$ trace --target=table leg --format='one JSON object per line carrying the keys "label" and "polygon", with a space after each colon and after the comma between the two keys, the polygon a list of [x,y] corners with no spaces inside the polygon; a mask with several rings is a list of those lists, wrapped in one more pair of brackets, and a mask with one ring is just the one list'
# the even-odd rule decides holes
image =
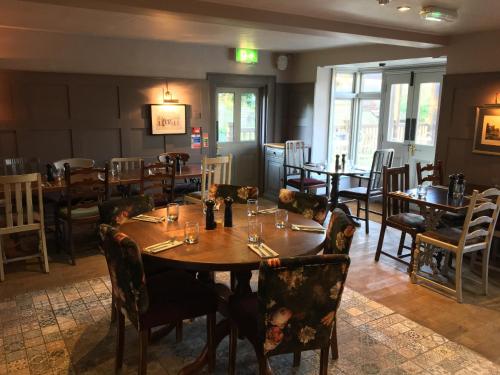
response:
{"label": "table leg", "polygon": [[[332,184],[331,183],[332,188],[331,191],[330,204],[331,206],[330,210],[332,211],[336,208],[340,209],[346,213],[346,215],[352,216],[352,212],[351,214],[349,207],[344,203],[339,203],[338,193],[339,189],[339,175],[337,174],[332,174],[331,178]],[[353,220],[355,226],[358,227],[361,225],[357,220]]]}
{"label": "table leg", "polygon": [[[441,262],[443,258],[443,251],[429,244],[424,244],[415,255],[419,257],[419,260],[412,260],[420,265],[426,265],[430,267],[435,276],[441,268]],[[425,206],[420,206],[420,213],[424,218],[425,229],[429,231],[436,230],[445,211]],[[414,271],[418,273],[418,270]]]}

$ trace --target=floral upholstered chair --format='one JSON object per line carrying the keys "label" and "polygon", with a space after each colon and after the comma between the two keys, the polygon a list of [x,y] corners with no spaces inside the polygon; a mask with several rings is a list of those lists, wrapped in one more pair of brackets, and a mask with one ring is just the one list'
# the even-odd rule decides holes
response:
{"label": "floral upholstered chair", "polygon": [[350,249],[353,237],[356,229],[351,219],[340,209],[335,209],[332,213],[326,235],[324,254],[349,254]]}
{"label": "floral upholstered chair", "polygon": [[216,200],[222,200],[227,197],[231,197],[235,203],[246,204],[248,199],[258,199],[259,192],[257,187],[247,186],[242,186],[222,184],[214,184],[209,187],[208,198]]}
{"label": "floral upholstered chair", "polygon": [[114,200],[106,201],[99,205],[99,210],[101,221],[101,223],[114,226],[118,226],[133,217],[153,210],[154,208],[154,203],[152,197],[143,195],[145,196],[135,196]]}
{"label": "floral upholstered chair", "polygon": [[170,271],[149,277],[145,274],[140,250],[135,242],[116,228],[105,224],[101,224],[100,233],[112,285],[112,289],[118,321],[117,330],[116,372],[122,367],[126,316],[139,333],[139,374],[146,374],[147,366],[147,347],[151,329],[158,326],[169,325],[173,327],[180,321],[197,317],[207,315],[207,330],[209,358],[209,371],[213,370],[215,362],[215,350],[213,334],[215,326],[215,314],[217,306],[216,295],[208,286],[199,282],[190,275],[182,271]]}
{"label": "floral upholstered chair", "polygon": [[327,374],[329,346],[334,344],[336,352],[336,332],[335,327],[336,313],[339,306],[350,262],[348,255],[319,255],[312,256],[282,259],[275,258],[260,262],[258,292],[242,297],[233,297],[230,301],[229,306],[232,323],[230,340],[229,373],[234,374],[236,355],[236,346],[238,334],[247,337],[254,347],[259,363],[259,374],[269,373],[267,357],[287,353],[294,353],[295,357],[294,364],[298,363],[297,356],[300,360],[300,352],[308,350],[321,349],[320,366],[320,374]]}
{"label": "floral upholstered chair", "polygon": [[325,197],[312,194],[293,191],[286,189],[280,189],[278,207],[296,213],[303,215],[306,219],[312,219],[322,225],[327,217],[327,213],[328,199]]}

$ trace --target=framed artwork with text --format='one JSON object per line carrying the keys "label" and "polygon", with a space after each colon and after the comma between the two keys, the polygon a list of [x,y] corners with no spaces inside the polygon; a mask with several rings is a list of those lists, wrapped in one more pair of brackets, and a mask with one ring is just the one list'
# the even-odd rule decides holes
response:
{"label": "framed artwork with text", "polygon": [[154,103],[151,107],[151,116],[152,134],[155,135],[186,134],[186,105],[182,104],[161,104],[155,105]]}

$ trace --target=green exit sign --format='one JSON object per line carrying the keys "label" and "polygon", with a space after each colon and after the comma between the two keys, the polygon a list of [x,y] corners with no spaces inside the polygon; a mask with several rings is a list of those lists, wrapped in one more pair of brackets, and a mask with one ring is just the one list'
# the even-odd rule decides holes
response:
{"label": "green exit sign", "polygon": [[258,50],[253,49],[241,48],[236,48],[236,52],[235,57],[236,57],[236,61],[241,63],[254,64],[258,63],[259,57]]}

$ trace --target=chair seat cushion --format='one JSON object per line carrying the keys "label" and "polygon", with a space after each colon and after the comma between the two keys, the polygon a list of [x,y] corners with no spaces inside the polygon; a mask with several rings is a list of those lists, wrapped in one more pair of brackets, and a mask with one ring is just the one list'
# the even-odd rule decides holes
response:
{"label": "chair seat cushion", "polygon": [[[325,181],[320,180],[311,178],[304,178],[303,185],[304,187],[319,186],[326,186],[326,185]],[[300,187],[301,182],[301,178],[293,178],[295,179],[291,179],[287,180],[287,184],[294,187]]]}
{"label": "chair seat cushion", "polygon": [[453,226],[457,227],[463,225],[465,220],[465,214],[463,213],[459,213],[445,212],[441,218],[441,221],[445,224],[449,226]]}
{"label": "chair seat cushion", "polygon": [[[99,217],[99,209],[97,205],[96,206],[76,208],[71,210],[71,213],[72,219],[83,219],[95,217]],[[59,209],[59,215],[64,218],[68,216],[68,211],[67,207],[63,207]]]}
{"label": "chair seat cushion", "polygon": [[[444,242],[457,246],[459,242],[462,232],[462,228],[456,227],[444,227],[436,230],[423,232],[422,235],[428,237]],[[466,245],[470,245],[486,241],[484,237],[478,237],[466,241]]]}
{"label": "chair seat cushion", "polygon": [[425,231],[425,221],[423,216],[418,214],[410,213],[401,213],[394,215],[390,216],[386,219],[388,224],[395,224],[401,226],[408,227],[414,230],[419,231]]}
{"label": "chair seat cushion", "polygon": [[152,275],[147,278],[147,284],[149,300],[149,308],[145,313],[141,314],[140,321],[143,326],[151,328],[160,325],[185,319],[193,318],[215,312],[217,307],[216,293],[209,286],[202,283],[195,279],[193,275],[183,271],[174,270]]}
{"label": "chair seat cushion", "polygon": [[[342,190],[338,192],[339,197],[351,197],[366,196],[367,194],[367,187],[366,187],[360,186],[362,187],[354,187]],[[381,195],[383,191],[379,190],[373,190],[371,191],[370,192],[370,196],[374,196]]]}
{"label": "chair seat cushion", "polygon": [[236,322],[239,328],[250,340],[257,337],[258,328],[257,325],[258,324],[257,319],[259,312],[257,293],[253,293],[242,296],[231,296],[229,302],[229,310],[231,318]]}

